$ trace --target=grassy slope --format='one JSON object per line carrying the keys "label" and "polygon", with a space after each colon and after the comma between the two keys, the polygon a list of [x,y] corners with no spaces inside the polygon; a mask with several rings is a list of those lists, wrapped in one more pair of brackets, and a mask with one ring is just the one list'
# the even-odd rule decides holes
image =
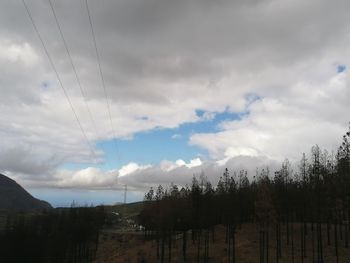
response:
{"label": "grassy slope", "polygon": [[123,216],[125,218],[136,219],[143,207],[143,202],[136,202],[134,203],[122,204],[110,206],[105,206],[106,211],[109,212],[117,212]]}

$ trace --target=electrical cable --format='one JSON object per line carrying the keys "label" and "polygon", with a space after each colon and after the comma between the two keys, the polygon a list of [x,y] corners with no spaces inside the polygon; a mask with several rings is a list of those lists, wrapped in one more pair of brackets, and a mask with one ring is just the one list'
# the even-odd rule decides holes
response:
{"label": "electrical cable", "polygon": [[110,104],[107,91],[106,88],[105,81],[101,65],[101,61],[100,56],[97,45],[96,36],[94,30],[90,9],[88,4],[88,0],[85,0],[86,7],[92,36],[93,41],[97,60],[101,82],[103,89],[105,98],[107,105],[108,114],[112,131],[113,139],[116,150],[118,160],[119,159],[118,148],[116,141],[116,139],[114,127],[111,113]]}
{"label": "electrical cable", "polygon": [[91,144],[82,125],[76,112],[73,106],[71,99],[70,99],[61,79],[59,74],[53,61],[50,55],[43,39],[39,31],[31,14],[30,10],[25,1],[26,0],[22,0],[22,2],[24,6],[29,18],[38,37],[42,45],[46,55],[53,69],[58,80],[59,84],[63,91],[65,97],[68,102],[73,113],[76,121],[90,149],[90,150],[95,162],[97,161],[97,159]]}

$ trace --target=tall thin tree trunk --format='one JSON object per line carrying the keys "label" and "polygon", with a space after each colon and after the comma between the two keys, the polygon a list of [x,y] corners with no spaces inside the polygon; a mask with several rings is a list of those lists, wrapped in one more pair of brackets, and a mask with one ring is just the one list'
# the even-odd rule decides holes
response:
{"label": "tall thin tree trunk", "polygon": [[322,225],[320,222],[319,227],[319,235],[320,251],[320,258],[322,263],[324,262],[323,259],[324,261],[323,256],[323,244],[322,229]]}
{"label": "tall thin tree trunk", "polygon": [[286,225],[286,229],[287,241],[287,245],[289,245],[290,238],[289,225],[289,216],[287,212]]}
{"label": "tall thin tree trunk", "polygon": [[228,243],[229,237],[229,224],[226,224],[226,231],[225,242]]}
{"label": "tall thin tree trunk", "polygon": [[280,223],[277,223],[276,226],[276,262],[279,263],[279,240],[278,225]]}
{"label": "tall thin tree trunk", "polygon": [[168,244],[168,261],[171,262],[171,258],[172,244],[172,233],[173,232],[169,231]]}
{"label": "tall thin tree trunk", "polygon": [[293,221],[292,219],[291,226],[291,241],[292,257],[292,263],[294,263],[294,230]]}
{"label": "tall thin tree trunk", "polygon": [[339,212],[339,216],[340,220],[339,225],[340,239],[341,240],[343,240],[343,232],[342,234],[343,230],[342,216],[341,212]]}
{"label": "tall thin tree trunk", "polygon": [[162,233],[161,248],[161,263],[164,263],[165,249],[165,235],[166,234]]}
{"label": "tall thin tree trunk", "polygon": [[308,234],[307,229],[308,229],[307,224],[305,221],[305,218],[304,220],[304,224],[303,239],[303,246],[304,244],[303,250],[304,254],[303,255],[305,259],[307,257],[306,242],[307,232]]}
{"label": "tall thin tree trunk", "polygon": [[232,233],[232,263],[236,263],[236,259],[235,246],[235,237],[236,227],[234,226]]}
{"label": "tall thin tree trunk", "polygon": [[215,226],[212,226],[212,243],[215,243]]}
{"label": "tall thin tree trunk", "polygon": [[183,254],[183,260],[186,261],[186,256],[187,240],[187,232],[185,229],[183,232],[183,248],[182,246]]}
{"label": "tall thin tree trunk", "polygon": [[201,241],[201,232],[200,229],[197,235],[197,243],[198,241],[197,245],[198,243],[197,254],[197,262],[200,263],[200,257]]}
{"label": "tall thin tree trunk", "polygon": [[330,230],[330,223],[328,219],[327,224],[327,245],[330,246],[331,245]]}
{"label": "tall thin tree trunk", "polygon": [[301,249],[301,254],[300,252],[301,258],[301,263],[304,263],[304,226],[302,223],[300,226],[300,231],[301,229],[300,233]]}
{"label": "tall thin tree trunk", "polygon": [[266,234],[266,263],[270,262],[269,261],[269,230],[267,227]]}
{"label": "tall thin tree trunk", "polygon": [[160,255],[160,243],[159,236],[159,232],[157,229],[156,234],[156,252],[157,258],[159,261]]}
{"label": "tall thin tree trunk", "polygon": [[348,230],[348,225],[347,227],[348,223],[348,219],[346,213],[344,213],[345,221],[344,229],[345,233],[344,232],[345,236],[345,247],[347,248],[349,247],[349,243]]}
{"label": "tall thin tree trunk", "polygon": [[231,262],[231,226],[229,226],[228,229],[228,244],[227,249],[228,247],[227,251],[228,249],[228,262]]}
{"label": "tall thin tree trunk", "polygon": [[209,260],[209,253],[210,237],[210,231],[211,230],[207,229],[206,234],[206,246],[205,261],[207,263]]}
{"label": "tall thin tree trunk", "polygon": [[314,224],[312,220],[311,227],[311,233],[312,243],[311,241],[312,245],[311,243],[312,247],[312,262],[315,262],[315,255],[314,240]]}
{"label": "tall thin tree trunk", "polygon": [[338,233],[337,227],[337,223],[335,223],[334,228],[334,236],[335,242],[334,240],[335,244],[335,248],[336,260],[337,263],[339,262],[338,251],[338,240],[337,231]]}
{"label": "tall thin tree trunk", "polygon": [[261,229],[260,232],[260,243],[259,241],[260,247],[260,263],[264,263],[264,238],[265,240],[264,235],[264,233]]}

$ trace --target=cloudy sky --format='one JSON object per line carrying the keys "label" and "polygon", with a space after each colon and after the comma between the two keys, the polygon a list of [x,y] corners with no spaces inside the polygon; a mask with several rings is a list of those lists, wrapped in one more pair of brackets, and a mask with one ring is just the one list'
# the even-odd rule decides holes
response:
{"label": "cloudy sky", "polygon": [[51,0],[52,8],[49,0],[26,0],[27,7],[53,64],[53,68],[21,0],[0,0],[0,171],[16,180],[36,196],[57,205],[67,205],[73,200],[80,202],[109,203],[123,201],[122,185],[128,184],[128,201],[140,199],[147,187],[173,182],[179,184],[189,183],[193,175],[203,173],[210,179],[216,181],[225,167],[235,170],[246,168],[253,173],[257,167],[269,166],[274,170],[285,157],[296,163],[315,143],[331,151],[336,149],[348,125],[350,108],[350,91],[348,66],[350,62],[350,2],[346,0],[328,1],[324,0],[217,0],[116,0],[87,1],[96,42],[97,55],[85,0]]}

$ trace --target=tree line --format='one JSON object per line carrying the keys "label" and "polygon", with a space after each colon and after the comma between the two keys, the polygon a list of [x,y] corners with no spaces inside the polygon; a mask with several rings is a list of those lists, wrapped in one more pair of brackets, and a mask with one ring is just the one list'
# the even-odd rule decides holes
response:
{"label": "tree line", "polygon": [[4,229],[0,233],[0,261],[8,263],[30,262],[41,263],[85,263],[92,262],[96,255],[100,229],[103,225],[105,220],[105,212],[103,207],[73,207],[65,209],[54,209],[32,214],[24,213],[15,213],[8,215]]}
{"label": "tree line", "polygon": [[339,247],[349,248],[350,214],[350,128],[346,132],[336,153],[330,153],[317,146],[312,147],[310,155],[302,154],[297,170],[293,171],[289,161],[285,160],[279,169],[272,174],[268,168],[262,169],[252,177],[248,177],[247,171],[243,170],[237,172],[226,169],[215,187],[203,174],[198,177],[193,176],[192,185],[182,187],[172,184],[166,189],[161,185],[156,189],[151,188],[145,195],[145,205],[139,216],[139,221],[145,228],[146,237],[155,239],[157,244],[155,253],[160,262],[171,261],[173,236],[182,236],[182,260],[187,261],[187,251],[189,239],[198,246],[197,262],[209,262],[209,246],[211,242],[215,242],[215,226],[220,225],[226,226],[226,238],[228,262],[236,262],[235,235],[238,229],[245,223],[255,223],[259,232],[259,253],[261,263],[269,262],[273,257],[277,263],[285,256],[282,248],[286,245],[291,248],[291,262],[304,262],[308,258],[317,263],[324,262],[324,251],[326,246],[331,247],[334,253],[336,262],[339,262]]}

